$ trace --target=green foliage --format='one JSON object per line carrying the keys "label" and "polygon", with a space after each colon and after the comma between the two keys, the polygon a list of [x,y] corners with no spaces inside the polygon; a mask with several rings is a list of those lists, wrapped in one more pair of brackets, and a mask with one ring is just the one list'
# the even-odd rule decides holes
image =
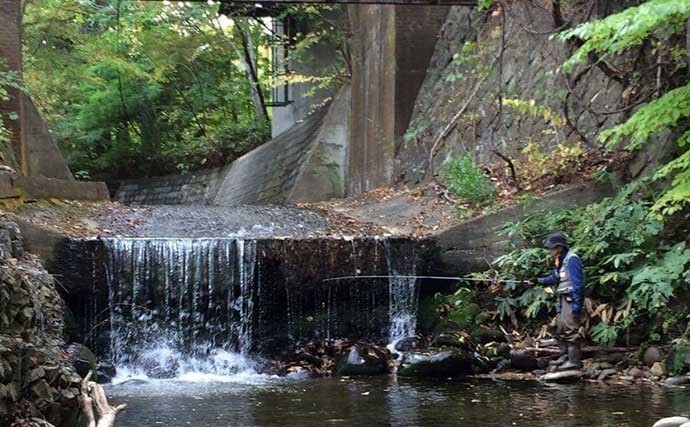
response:
{"label": "green foliage", "polygon": [[565,118],[546,106],[537,104],[535,100],[524,100],[516,98],[502,98],[502,106],[513,109],[524,115],[535,118],[541,119],[548,123],[553,123],[554,126],[563,127],[565,124]]}
{"label": "green foliage", "polygon": [[[591,60],[600,61],[641,46],[651,40],[658,46],[664,43],[669,43],[672,37],[683,32],[687,21],[690,17],[690,0],[650,0],[638,6],[631,7],[602,19],[582,24],[573,29],[562,32],[558,37],[564,40],[578,39],[583,43],[566,62],[562,68],[567,72],[572,72],[575,66]],[[601,133],[600,140],[611,145],[625,143],[628,149],[637,149],[656,135],[686,126],[690,111],[690,84],[685,84],[669,91],[642,107],[625,122]],[[656,178],[673,177],[669,188],[657,202],[654,207],[655,211],[663,215],[672,215],[690,204],[690,156],[687,143],[690,135],[686,132],[677,142],[682,151],[680,156],[660,170]],[[686,67],[685,60],[687,53],[681,46],[673,46],[671,50],[673,61],[678,63],[677,67]]]}
{"label": "green foliage", "polygon": [[[4,64],[0,57],[0,102],[4,101],[8,101],[10,97],[8,89],[13,88],[19,88],[16,79],[15,73],[4,70]],[[17,112],[12,112],[4,116],[0,115],[0,150],[4,150],[9,142],[10,138],[10,133],[6,126],[5,121],[8,120],[16,120],[17,116]]]}
{"label": "green foliage", "polygon": [[436,308],[440,315],[446,324],[442,326],[450,326],[460,329],[466,329],[475,324],[475,319],[481,310],[475,301],[476,297],[474,291],[465,287],[461,287],[451,295],[436,294],[435,297]]}
{"label": "green foliage", "polygon": [[493,6],[494,2],[493,0],[478,0],[478,6],[479,10],[487,10],[491,8]]}
{"label": "green foliage", "polygon": [[535,181],[547,171],[556,176],[561,177],[573,176],[579,173],[582,165],[586,159],[586,153],[582,143],[579,142],[566,144],[560,143],[549,153],[545,153],[541,145],[536,143],[530,142],[521,150],[524,157],[517,162],[520,181],[529,182]]}
{"label": "green foliage", "polygon": [[684,341],[680,341],[672,350],[665,361],[667,371],[672,375],[679,375],[684,373],[690,371],[690,344]]}
{"label": "green foliage", "polygon": [[[644,190],[640,182],[625,187],[617,196],[583,208],[539,213],[530,215],[523,220],[506,226],[502,232],[517,248],[526,243],[528,249],[519,248],[499,258],[496,263],[504,277],[533,277],[542,275],[551,268],[551,260],[546,250],[540,249],[545,235],[556,230],[567,231],[577,253],[583,260],[589,293],[595,304],[589,306],[592,319],[597,321],[592,328],[593,340],[611,344],[631,323],[645,319],[653,322],[650,332],[657,326],[667,332],[673,325],[670,306],[675,297],[690,296],[683,286],[690,278],[690,250],[682,240],[669,247],[661,238],[665,223],[653,212],[653,194]],[[529,320],[549,311],[555,299],[549,298],[541,286],[536,286],[496,299],[497,309],[501,316],[509,315],[511,309]],[[597,301],[617,304],[618,305],[600,304],[595,308]]]}
{"label": "green foliage", "polygon": [[269,138],[270,124],[258,113],[253,98],[254,89],[243,66],[242,39],[247,37],[255,52],[261,90],[265,92],[269,89],[267,51],[256,47],[266,45],[267,34],[258,22],[240,20],[230,21],[219,17],[217,5],[176,2],[138,2],[130,0],[51,0],[28,3],[25,16],[25,80],[29,90],[45,112],[48,123],[66,153],[73,170],[81,170],[93,177],[108,173],[120,177],[167,173],[206,166],[218,166],[226,163]]}
{"label": "green foliage", "polygon": [[480,44],[472,41],[467,41],[462,46],[458,52],[453,55],[453,71],[447,74],[446,81],[451,83],[461,79],[474,78],[479,78],[493,71],[483,64],[483,52]]}
{"label": "green foliage", "polygon": [[584,23],[573,29],[562,32],[558,36],[561,40],[578,39],[584,42],[566,62],[563,67],[567,72],[571,72],[575,65],[587,62],[592,54],[602,59],[608,56],[622,53],[631,48],[640,46],[652,36],[658,39],[667,39],[672,35],[682,30],[687,20],[690,16],[690,0],[650,0],[638,6],[628,8],[621,12],[602,19]]}
{"label": "green foliage", "polygon": [[[350,58],[346,24],[344,19],[338,17],[342,10],[338,5],[318,4],[297,5],[293,4],[286,9],[283,16],[288,16],[301,27],[308,28],[309,32],[295,34],[291,40],[283,41],[289,44],[291,61],[307,65],[309,69],[309,74],[299,73],[291,69],[283,78],[278,80],[276,84],[288,83],[294,85],[309,83],[305,96],[312,96],[320,92],[334,93],[345,82],[350,78]],[[330,66],[325,66],[321,63],[314,63],[314,57],[321,59],[320,50],[327,46],[334,51],[335,60]]]}
{"label": "green foliage", "polygon": [[469,155],[462,156],[448,159],[444,164],[445,171],[446,175],[444,180],[445,184],[452,193],[475,205],[486,205],[491,203],[495,199],[496,193],[495,188],[489,179]]}

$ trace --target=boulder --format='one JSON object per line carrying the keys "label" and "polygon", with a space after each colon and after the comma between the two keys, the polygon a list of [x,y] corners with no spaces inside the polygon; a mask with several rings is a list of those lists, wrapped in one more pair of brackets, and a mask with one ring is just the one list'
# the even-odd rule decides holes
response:
{"label": "boulder", "polygon": [[666,370],[663,362],[655,362],[651,367],[650,371],[652,375],[658,377],[662,377],[666,375]]}
{"label": "boulder", "polygon": [[397,373],[399,376],[408,377],[457,377],[471,374],[473,370],[474,361],[471,353],[467,351],[458,349],[447,349],[441,351],[428,353],[412,352],[405,353],[402,357]]}
{"label": "boulder", "polygon": [[465,349],[470,345],[468,337],[460,333],[454,332],[445,331],[440,333],[433,339],[431,343],[431,347],[441,348],[442,347],[451,347]]}
{"label": "boulder", "polygon": [[511,367],[518,370],[523,371],[531,371],[539,369],[539,364],[535,353],[531,351],[523,349],[510,350],[510,355]]}
{"label": "boulder", "polygon": [[356,345],[351,347],[347,357],[338,362],[337,374],[341,376],[363,376],[380,375],[388,372],[388,359],[378,351],[373,351],[366,347],[361,347]]}
{"label": "boulder", "polygon": [[67,348],[68,359],[78,374],[83,378],[91,371],[96,375],[97,369],[96,358],[89,348],[81,344],[73,343]]}
{"label": "boulder", "polygon": [[685,417],[675,416],[674,417],[670,417],[659,419],[652,427],[678,427],[685,423],[689,423],[690,419]]}
{"label": "boulder", "polygon": [[690,382],[690,378],[686,376],[674,376],[676,377],[667,378],[663,383],[663,385],[668,386],[678,386],[687,384]]}
{"label": "boulder", "polygon": [[610,369],[605,369],[601,371],[597,377],[598,381],[603,381],[612,376],[617,374],[619,372],[612,368],[608,368]]}
{"label": "boulder", "polygon": [[472,330],[470,335],[473,339],[482,344],[493,342],[505,342],[506,340],[505,336],[501,330],[497,328],[490,328],[486,326],[482,325]]}
{"label": "boulder", "polygon": [[655,346],[650,346],[644,351],[642,358],[643,363],[647,366],[650,367],[655,363],[663,361],[663,356],[659,348]]}
{"label": "boulder", "polygon": [[414,336],[416,337],[407,337],[399,340],[394,344],[394,349],[399,352],[404,352],[421,349],[425,347],[424,339]]}
{"label": "boulder", "polygon": [[584,376],[584,372],[579,370],[567,370],[558,372],[548,373],[540,377],[539,376],[540,381],[547,382],[560,383],[564,383],[577,382]]}
{"label": "boulder", "polygon": [[636,379],[642,378],[644,375],[644,371],[636,367],[632,367],[628,372],[628,375]]}

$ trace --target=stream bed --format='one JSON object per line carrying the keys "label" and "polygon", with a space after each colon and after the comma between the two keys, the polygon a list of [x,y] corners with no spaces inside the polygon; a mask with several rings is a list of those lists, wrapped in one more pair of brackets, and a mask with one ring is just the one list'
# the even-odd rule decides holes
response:
{"label": "stream bed", "polygon": [[587,384],[565,385],[544,385],[536,383],[446,380],[409,381],[392,376],[363,378],[337,378],[294,380],[247,373],[210,381],[208,377],[188,377],[184,380],[154,380],[145,384],[126,383],[108,386],[107,391],[113,403],[128,403],[128,409],[118,415],[116,427],[175,426],[209,427],[240,426],[244,427],[261,426],[433,426],[502,427],[511,426],[534,427],[650,427],[658,418],[676,414],[687,414],[690,407],[690,394],[685,390],[646,386],[611,386]]}

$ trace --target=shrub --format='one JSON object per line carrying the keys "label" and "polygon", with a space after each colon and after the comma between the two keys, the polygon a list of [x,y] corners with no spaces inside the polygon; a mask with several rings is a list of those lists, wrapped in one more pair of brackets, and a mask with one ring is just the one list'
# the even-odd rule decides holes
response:
{"label": "shrub", "polygon": [[451,158],[444,163],[445,173],[446,171],[445,184],[452,193],[475,205],[486,205],[491,203],[495,199],[496,193],[495,188],[489,179],[469,155],[464,155],[459,157]]}
{"label": "shrub", "polygon": [[[582,258],[587,279],[587,288],[591,301],[586,306],[592,325],[592,338],[597,342],[612,343],[632,324],[646,321],[648,333],[668,333],[679,321],[669,303],[683,304],[687,302],[681,297],[689,295],[682,285],[690,280],[690,250],[683,241],[670,242],[662,240],[662,231],[665,225],[659,217],[653,213],[653,193],[641,191],[641,183],[634,183],[623,189],[617,196],[583,208],[539,213],[505,227],[503,231],[513,242],[530,244],[533,248],[518,248],[497,260],[497,264],[503,275],[509,277],[533,277],[546,273],[550,267],[549,253],[540,248],[545,234],[558,230],[566,230],[574,245],[573,249]],[[512,310],[528,319],[544,313],[552,306],[544,299],[543,288],[534,287],[512,294],[508,305],[504,298],[495,302],[504,318]]]}

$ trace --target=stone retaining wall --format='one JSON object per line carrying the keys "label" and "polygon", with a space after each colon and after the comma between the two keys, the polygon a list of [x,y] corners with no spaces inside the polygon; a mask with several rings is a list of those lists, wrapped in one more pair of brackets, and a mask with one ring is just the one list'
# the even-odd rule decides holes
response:
{"label": "stone retaining wall", "polygon": [[196,171],[191,173],[123,181],[116,192],[115,199],[121,202],[129,204],[200,204],[207,205],[212,203],[227,172],[227,168],[217,168],[208,170]]}
{"label": "stone retaining wall", "polygon": [[[616,193],[613,184],[591,182],[565,188],[543,196],[535,200],[509,207],[471,219],[442,232],[435,238],[440,254],[438,269],[439,273],[455,275],[481,271],[485,271],[496,258],[509,250],[509,246],[505,236],[500,234],[501,228],[508,223],[518,221],[522,219],[529,214],[541,211],[578,207],[597,202]],[[545,230],[546,234],[554,230]]]}

